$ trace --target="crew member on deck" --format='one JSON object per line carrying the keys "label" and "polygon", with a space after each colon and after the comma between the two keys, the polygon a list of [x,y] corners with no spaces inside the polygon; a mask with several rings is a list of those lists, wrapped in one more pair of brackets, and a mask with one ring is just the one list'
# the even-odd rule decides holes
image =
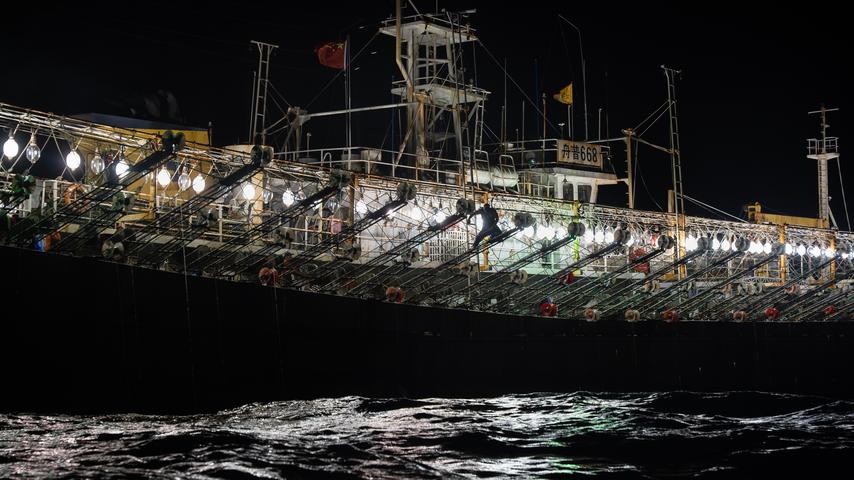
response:
{"label": "crew member on deck", "polygon": [[498,226],[498,221],[499,219],[498,212],[486,202],[482,208],[475,212],[475,215],[480,215],[482,219],[483,223],[482,229],[476,236],[474,240],[473,246],[477,246],[486,236],[493,238],[502,233],[501,229]]}

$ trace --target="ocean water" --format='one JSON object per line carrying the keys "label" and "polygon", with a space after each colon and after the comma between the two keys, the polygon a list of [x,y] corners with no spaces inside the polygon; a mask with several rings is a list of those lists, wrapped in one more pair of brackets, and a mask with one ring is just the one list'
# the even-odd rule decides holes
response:
{"label": "ocean water", "polygon": [[600,394],[581,392],[570,394],[529,394],[477,399],[372,399],[353,397],[253,404],[213,414],[189,416],[111,415],[95,416],[0,414],[0,478],[192,478],[263,479],[286,478],[563,478],[575,475],[598,478],[756,478],[780,475],[810,478],[852,478],[850,462],[854,453],[854,403],[823,398],[747,392],[708,394],[681,392],[645,394]]}

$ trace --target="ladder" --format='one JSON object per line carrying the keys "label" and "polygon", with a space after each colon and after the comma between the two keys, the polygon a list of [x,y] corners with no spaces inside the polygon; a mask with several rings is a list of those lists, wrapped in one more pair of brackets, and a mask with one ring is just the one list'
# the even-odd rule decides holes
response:
{"label": "ladder", "polygon": [[[475,149],[474,152],[474,174],[472,180],[472,184],[480,184],[487,183],[492,191],[494,188],[491,169],[488,152],[483,150]],[[479,172],[486,171],[487,181],[483,182],[481,181]]]}
{"label": "ladder", "polygon": [[[253,87],[254,93],[250,138],[250,143],[257,143],[256,135],[260,132],[265,137],[266,104],[270,58],[273,50],[279,46],[252,40],[251,43],[257,46],[259,55],[258,69]],[[264,145],[265,139],[263,138],[259,141]]]}
{"label": "ladder", "polygon": [[[508,154],[501,154],[499,157],[499,171],[506,177],[514,177],[519,178],[515,168],[515,163],[513,157]],[[518,179],[516,185],[517,187],[508,189],[505,185],[501,187],[504,192],[508,192],[508,191],[519,194]]]}
{"label": "ladder", "polygon": [[475,110],[475,122],[474,143],[474,147],[475,151],[482,149],[482,141],[484,125],[484,102],[481,101],[476,103]]}

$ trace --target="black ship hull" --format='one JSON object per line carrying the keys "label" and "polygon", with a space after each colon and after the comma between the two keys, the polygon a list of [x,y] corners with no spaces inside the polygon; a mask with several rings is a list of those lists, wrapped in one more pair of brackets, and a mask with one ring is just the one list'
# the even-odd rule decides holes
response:
{"label": "black ship hull", "polygon": [[387,396],[487,396],[513,392],[553,391],[755,390],[846,397],[854,397],[854,324],[850,323],[589,322],[422,307],[318,294],[198,277],[80,258],[0,247],[0,285],[6,301],[0,329],[0,377],[3,383],[2,410],[82,412],[97,411],[183,412],[206,411],[257,401],[344,395]]}

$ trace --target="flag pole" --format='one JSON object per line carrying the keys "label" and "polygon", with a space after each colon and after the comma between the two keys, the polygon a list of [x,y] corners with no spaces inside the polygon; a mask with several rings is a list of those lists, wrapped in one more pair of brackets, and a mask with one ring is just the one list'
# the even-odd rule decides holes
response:
{"label": "flag pole", "polygon": [[350,159],[352,143],[351,120],[351,76],[350,53],[350,35],[348,34],[345,40],[345,102],[347,110],[346,138],[348,162]]}
{"label": "flag pole", "polygon": [[572,117],[571,112],[572,104],[567,104],[567,120],[568,132],[568,136],[570,140],[574,140],[572,134]]}

